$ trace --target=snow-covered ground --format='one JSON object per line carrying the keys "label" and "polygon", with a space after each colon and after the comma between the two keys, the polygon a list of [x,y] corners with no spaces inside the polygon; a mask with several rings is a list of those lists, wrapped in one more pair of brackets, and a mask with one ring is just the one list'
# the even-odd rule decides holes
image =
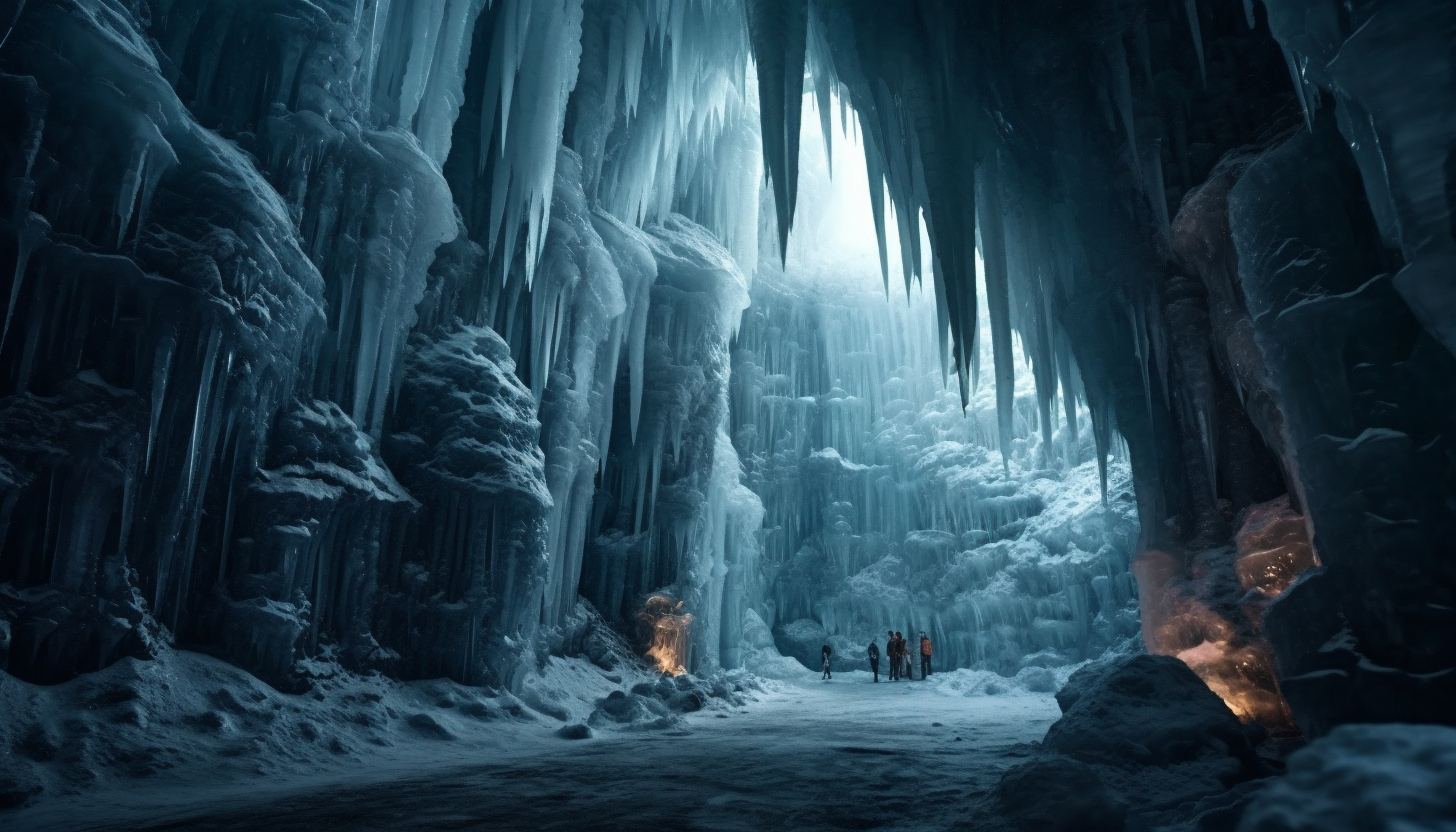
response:
{"label": "snow-covered ground", "polygon": [[[195,749],[174,732],[154,730],[156,745],[173,745],[176,765],[145,776],[106,780],[95,790],[42,799],[30,808],[0,816],[6,829],[440,829],[835,829],[850,828],[945,829],[989,820],[989,795],[1003,770],[1025,758],[1060,712],[1051,694],[1021,691],[1014,683],[988,689],[960,671],[922,681],[872,684],[866,672],[839,673],[828,683],[807,672],[798,680],[749,683],[759,691],[719,700],[659,731],[599,724],[590,739],[573,741],[556,733],[564,723],[506,697],[488,698],[454,685],[384,683],[377,702],[349,693],[358,715],[377,713],[375,726],[350,729],[347,709],[319,731],[345,737],[345,751],[327,751],[329,740],[285,743],[290,749],[324,747],[313,757],[242,751],[231,765],[204,741]],[[551,682],[581,690],[618,688],[599,670],[553,659]],[[307,708],[274,694],[265,701],[281,738]],[[446,697],[471,700],[500,715],[486,724],[457,705],[440,707]],[[568,713],[567,725],[585,718],[584,713]]]}

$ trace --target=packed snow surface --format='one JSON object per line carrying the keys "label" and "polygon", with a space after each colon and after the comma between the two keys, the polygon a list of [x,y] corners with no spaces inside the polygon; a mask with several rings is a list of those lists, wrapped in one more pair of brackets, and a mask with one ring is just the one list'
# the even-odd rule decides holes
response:
{"label": "packed snow surface", "polygon": [[[551,659],[539,679],[542,691],[570,691],[553,703],[565,718],[557,720],[522,700],[444,682],[396,683],[378,679],[319,686],[323,699],[272,693],[221,662],[179,652],[150,663],[128,661],[79,683],[45,690],[6,681],[6,699],[48,704],[57,721],[37,730],[58,732],[64,719],[93,726],[84,737],[49,735],[57,748],[48,770],[72,772],[76,794],[43,800],[4,819],[8,828],[33,830],[165,828],[245,829],[388,828],[674,829],[857,828],[947,829],[984,819],[983,801],[1007,766],[1026,756],[1060,711],[1050,693],[1030,693],[1009,680],[991,697],[972,670],[932,676],[930,682],[873,683],[866,671],[842,672],[826,683],[801,670],[793,680],[758,682],[742,676],[744,693],[707,699],[706,706],[661,726],[649,721],[615,724],[590,717],[610,700],[629,700],[627,671],[606,672],[582,660]],[[102,759],[143,736],[155,749],[149,770],[116,771],[88,784],[84,772],[103,772]],[[93,697],[95,709],[61,714],[57,695]],[[173,685],[170,710],[152,698],[167,681]],[[112,702],[106,694],[129,689],[138,697]]]}

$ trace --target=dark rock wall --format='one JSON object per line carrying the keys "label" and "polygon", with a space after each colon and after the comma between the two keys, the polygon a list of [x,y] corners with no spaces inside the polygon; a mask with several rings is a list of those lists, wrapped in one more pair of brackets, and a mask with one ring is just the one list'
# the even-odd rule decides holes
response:
{"label": "dark rock wall", "polygon": [[[827,66],[864,121],[873,182],[885,181],[898,216],[925,214],[934,256],[933,278],[962,382],[977,370],[971,229],[984,256],[992,342],[1004,343],[1007,327],[1019,330],[1046,400],[1082,384],[1102,451],[1114,429],[1128,442],[1143,532],[1138,562],[1145,639],[1152,650],[1183,656],[1245,716],[1288,725],[1280,688],[1290,686],[1294,719],[1309,733],[1348,719],[1450,719],[1452,577],[1445,556],[1451,487],[1443,443],[1450,352],[1444,287],[1450,274],[1453,9],[1440,2],[1101,3],[917,4],[914,12],[866,1],[846,4],[807,2],[810,66]],[[1306,541],[1286,534],[1270,549],[1242,549],[1236,539],[1271,510],[1307,527]],[[770,70],[794,64],[793,26],[753,32],[755,52]],[[763,95],[766,137],[797,119],[798,102]],[[1325,569],[1285,591],[1286,571],[1318,563]],[[792,180],[776,177],[781,224],[793,199]],[[1334,708],[1337,689],[1358,691],[1359,706]],[[931,258],[911,250],[907,276]],[[765,141],[771,174],[774,155],[789,149]],[[1255,562],[1281,574],[1264,581]],[[997,379],[1007,350],[996,349]]]}

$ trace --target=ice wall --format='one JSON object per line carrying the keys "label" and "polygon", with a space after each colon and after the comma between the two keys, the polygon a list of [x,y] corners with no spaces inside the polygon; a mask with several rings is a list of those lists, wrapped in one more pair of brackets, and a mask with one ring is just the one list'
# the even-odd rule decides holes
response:
{"label": "ice wall", "polygon": [[862,665],[866,646],[892,628],[914,636],[924,629],[936,645],[938,667],[978,667],[1013,674],[1026,665],[1059,665],[1093,657],[1136,631],[1135,593],[1129,567],[1136,527],[1126,462],[1111,464],[1110,503],[1103,504],[1085,407],[1072,406],[1085,429],[1077,434],[1060,421],[1047,429],[1053,443],[1044,446],[1032,376],[1020,361],[1008,456],[1001,455],[994,388],[978,388],[968,411],[942,373],[934,304],[917,290],[912,301],[884,297],[877,275],[796,275],[803,257],[790,258],[788,273],[762,265],[734,352],[732,432],[750,485],[766,506],[763,565],[771,584],[764,615],[783,651],[812,665],[826,639],[846,664]]}
{"label": "ice wall", "polygon": [[300,365],[324,324],[325,283],[303,247],[286,204],[239,148],[198,124],[166,82],[156,56],[123,5],[101,2],[27,4],[0,53],[6,113],[3,243],[7,301],[0,355],[5,381],[3,455],[18,475],[8,478],[1,577],[11,630],[9,670],[31,678],[56,681],[129,655],[145,654],[156,620],[184,638],[199,634],[204,602],[222,575],[237,503],[266,451],[268,427],[308,378]]}
{"label": "ice wall", "polygon": [[[632,0],[339,0],[98,2],[47,1],[4,8],[3,94],[14,117],[5,134],[4,296],[0,527],[0,613],[4,668],[46,682],[152,652],[160,639],[216,650],[279,688],[307,685],[305,658],[323,656],[352,668],[512,685],[543,648],[537,629],[562,625],[575,608],[584,556],[603,527],[596,486],[616,476],[610,448],[684,516],[670,522],[652,508],[636,529],[680,541],[656,574],[708,608],[741,606],[746,584],[731,569],[754,551],[752,503],[719,436],[731,321],[743,304],[745,277],[715,236],[741,252],[756,253],[759,157],[742,10],[733,2],[649,3]],[[702,615],[703,660],[735,648],[738,621]],[[673,413],[674,389],[698,383],[692,408]],[[656,291],[660,263],[672,276]]]}
{"label": "ice wall", "polygon": [[610,616],[630,621],[650,592],[669,589],[695,617],[690,669],[723,664],[726,632],[729,663],[740,644],[730,636],[741,626],[742,612],[754,589],[757,545],[753,532],[763,508],[739,483],[738,459],[722,433],[728,414],[729,340],[749,299],[745,277],[728,252],[706,229],[674,214],[658,225],[649,226],[643,238],[657,267],[644,327],[640,366],[634,357],[631,384],[618,387],[610,453],[602,476],[596,511],[602,531],[588,549],[581,593]]}
{"label": "ice wall", "polygon": [[[7,309],[0,354],[6,379],[5,489],[0,560],[6,669],[30,679],[56,680],[150,651],[158,637],[212,647],[277,686],[304,685],[297,659],[317,655],[394,673],[510,682],[533,647],[546,587],[550,498],[537,417],[544,384],[524,385],[505,344],[458,305],[443,303],[430,271],[442,242],[469,248],[442,164],[448,157],[469,61],[468,38],[486,3],[73,3],[56,1],[18,5],[0,59],[11,122],[4,153],[8,210],[3,219]],[[501,2],[486,23],[535,17],[537,26],[497,49],[484,110],[505,112],[495,151],[515,159],[496,207],[536,261],[563,272],[542,255],[566,101],[576,66],[570,4]],[[510,106],[517,85],[530,103],[556,89],[555,107]],[[582,261],[592,292],[619,277]],[[568,201],[554,211],[587,223],[582,205]],[[625,311],[606,291],[606,318]]]}

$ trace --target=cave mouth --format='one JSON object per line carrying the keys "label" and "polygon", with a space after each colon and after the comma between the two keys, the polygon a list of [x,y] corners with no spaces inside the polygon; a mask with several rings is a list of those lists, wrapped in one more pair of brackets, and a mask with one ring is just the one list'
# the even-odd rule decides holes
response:
{"label": "cave mouth", "polygon": [[[763,617],[779,651],[819,670],[822,646],[829,645],[838,670],[865,670],[870,643],[883,650],[888,630],[931,638],[937,668],[985,671],[1051,689],[1053,676],[1124,645],[1138,633],[1136,589],[1129,567],[1137,535],[1134,494],[1123,445],[1114,438],[1101,468],[1074,370],[1041,400],[1019,335],[1013,335],[1010,424],[999,424],[997,393],[989,372],[968,382],[969,403],[962,403],[944,321],[937,312],[924,218],[900,218],[868,172],[859,115],[834,93],[823,109],[812,93],[805,95],[795,224],[781,260],[772,234],[762,234],[763,247],[733,347],[729,432],[747,483],[765,507],[762,535],[763,599],[749,614]],[[990,339],[978,341],[970,372],[994,365]],[[978,280],[984,330],[989,331],[984,277]]]}

